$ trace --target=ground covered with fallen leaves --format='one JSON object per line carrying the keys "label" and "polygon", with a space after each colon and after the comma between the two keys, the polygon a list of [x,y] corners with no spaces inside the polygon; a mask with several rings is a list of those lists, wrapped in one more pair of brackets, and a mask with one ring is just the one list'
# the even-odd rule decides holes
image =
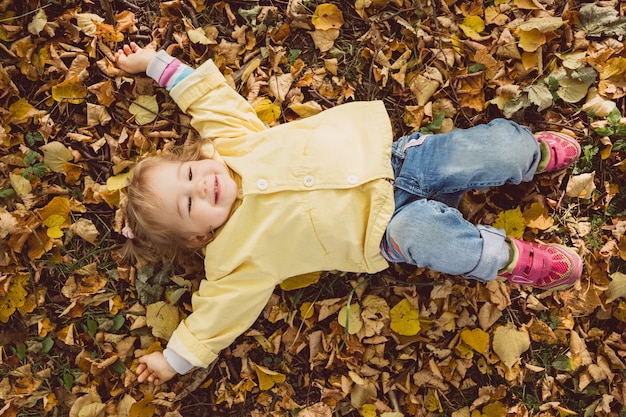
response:
{"label": "ground covered with fallen leaves", "polygon": [[[626,237],[626,117],[626,17],[626,5],[616,0],[589,2],[562,0],[359,0],[320,2],[313,0],[216,2],[136,0],[0,0],[0,416],[144,417],[211,416],[390,417],[440,415],[471,417],[598,415],[617,416],[626,414]],[[578,138],[584,153],[572,171],[537,177],[532,183],[468,193],[462,204],[463,214],[474,222],[499,226],[515,237],[574,245],[585,260],[584,277],[571,290],[543,292],[495,281],[486,285],[399,264],[373,276],[323,272],[293,279],[277,290],[254,326],[229,347],[209,370],[199,370],[160,386],[137,383],[133,372],[141,354],[163,348],[176,323],[190,313],[190,295],[203,277],[201,258],[195,254],[171,264],[127,265],[119,257],[126,176],[140,155],[184,143],[197,135],[164,90],[145,77],[123,74],[112,63],[112,52],[131,39],[143,45],[153,42],[192,66],[213,58],[234,88],[247,98],[267,125],[285,123],[352,100],[384,100],[397,136],[414,131],[443,132],[507,117],[537,130],[558,130]]]}

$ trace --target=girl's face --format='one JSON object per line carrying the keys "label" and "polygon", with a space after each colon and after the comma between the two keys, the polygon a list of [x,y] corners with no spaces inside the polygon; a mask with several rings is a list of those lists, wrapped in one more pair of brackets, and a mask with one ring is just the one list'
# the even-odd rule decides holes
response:
{"label": "girl's face", "polygon": [[211,233],[227,221],[237,196],[237,186],[222,163],[209,159],[184,162],[168,161],[157,167],[153,168],[146,174],[151,187],[156,190],[156,196],[161,202],[160,206],[163,210],[162,216],[172,220],[172,226],[190,235],[190,243],[200,243],[207,240]]}

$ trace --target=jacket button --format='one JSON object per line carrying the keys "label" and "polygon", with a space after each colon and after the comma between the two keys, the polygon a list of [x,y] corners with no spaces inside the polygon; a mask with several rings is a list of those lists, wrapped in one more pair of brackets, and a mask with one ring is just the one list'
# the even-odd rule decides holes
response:
{"label": "jacket button", "polygon": [[347,177],[347,181],[348,183],[353,185],[357,183],[358,181],[358,177],[354,175],[351,175]]}
{"label": "jacket button", "polygon": [[310,175],[308,175],[303,178],[303,182],[305,186],[310,187],[314,185],[315,181],[314,177]]}
{"label": "jacket button", "polygon": [[257,182],[257,188],[262,191],[267,189],[268,185],[268,181],[264,179],[259,179]]}

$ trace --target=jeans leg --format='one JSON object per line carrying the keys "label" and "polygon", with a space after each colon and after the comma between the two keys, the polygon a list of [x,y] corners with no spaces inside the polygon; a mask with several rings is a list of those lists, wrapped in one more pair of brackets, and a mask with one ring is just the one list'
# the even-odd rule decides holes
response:
{"label": "jeans leg", "polygon": [[532,133],[526,128],[508,120],[498,119],[488,124],[465,129],[458,129],[449,133],[423,136],[416,134],[401,138],[394,144],[394,167],[396,171],[395,187],[419,197],[438,200],[455,207],[464,192],[473,189],[479,189],[502,185],[506,183],[517,184],[523,181],[530,181],[534,175],[541,156],[538,144]]}
{"label": "jeans leg", "polygon": [[483,281],[495,279],[498,271],[509,262],[509,251],[503,231],[487,226],[477,226],[467,221],[457,209],[437,201],[424,199],[417,199],[406,204],[395,213],[389,224],[381,246],[383,255],[391,262],[404,262],[454,275],[461,275]]}
{"label": "jeans leg", "polygon": [[394,144],[392,162],[395,174],[395,191],[396,211],[389,224],[381,246],[383,255],[391,262],[406,262],[445,273],[460,275],[484,281],[495,279],[498,271],[509,262],[510,250],[505,241],[504,231],[488,226],[475,225],[465,220],[456,208],[462,195],[468,190],[486,188],[507,183],[516,184],[533,179],[541,156],[538,144],[533,134],[526,128],[508,120],[498,119],[488,124],[437,135],[424,135],[416,134],[401,138]]}

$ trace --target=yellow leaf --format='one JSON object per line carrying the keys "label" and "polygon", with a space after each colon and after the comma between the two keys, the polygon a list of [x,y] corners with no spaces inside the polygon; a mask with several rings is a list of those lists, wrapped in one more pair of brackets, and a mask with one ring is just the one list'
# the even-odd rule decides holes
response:
{"label": "yellow leaf", "polygon": [[320,113],[322,109],[319,103],[312,101],[302,103],[293,103],[289,105],[289,108],[301,117],[304,118]]}
{"label": "yellow leaf", "polygon": [[313,305],[313,303],[309,302],[304,302],[300,307],[300,313],[303,319],[307,319],[313,317],[313,315],[315,311]]}
{"label": "yellow leaf", "polygon": [[359,414],[363,417],[377,417],[378,415],[376,406],[373,404],[364,404],[359,410]]}
{"label": "yellow leaf", "polygon": [[52,214],[43,221],[43,225],[47,227],[47,236],[53,239],[63,237],[63,233],[60,227],[66,222],[66,218],[60,215],[56,214]]}
{"label": "yellow leaf", "polygon": [[325,3],[317,6],[311,20],[314,27],[318,30],[340,29],[345,22],[341,10],[334,4]]}
{"label": "yellow leaf", "polygon": [[438,396],[438,390],[433,388],[429,388],[424,398],[424,405],[427,410],[432,412],[436,412],[443,413],[443,408],[441,404],[440,400]]}
{"label": "yellow leaf", "polygon": [[285,381],[286,375],[280,373],[259,365],[255,363],[254,365],[257,376],[259,383],[259,388],[263,391],[271,389],[276,383],[281,383]]}
{"label": "yellow leaf", "polygon": [[519,37],[519,45],[524,51],[529,52],[533,52],[546,43],[546,35],[538,29],[533,29],[526,31],[518,28],[517,33]]}
{"label": "yellow leaf", "polygon": [[52,199],[46,206],[40,209],[36,210],[42,220],[42,221],[46,221],[47,218],[53,215],[58,215],[63,217],[68,218],[70,210],[70,202],[69,198],[57,196]]}
{"label": "yellow leaf", "polygon": [[54,141],[39,147],[39,149],[43,151],[44,155],[43,160],[47,167],[54,172],[63,172],[65,163],[73,159],[73,155],[71,151],[60,142]]}
{"label": "yellow leaf", "polygon": [[274,104],[270,99],[266,98],[258,102],[254,107],[254,109],[260,119],[265,123],[269,125],[273,124],[280,117],[281,113],[280,107]]}
{"label": "yellow leaf", "polygon": [[152,328],[152,332],[155,337],[168,340],[180,322],[179,317],[179,312],[177,307],[164,301],[161,301],[148,305],[146,311],[146,315],[147,325]]}
{"label": "yellow leaf", "polygon": [[507,235],[516,238],[521,238],[523,234],[526,224],[520,208],[516,207],[515,209],[507,210],[500,213],[499,214],[494,223],[493,226],[497,228],[504,229]]}
{"label": "yellow leaf", "polygon": [[144,398],[137,402],[133,403],[130,407],[128,414],[128,417],[153,417],[156,412],[156,406],[151,402],[154,400],[154,396],[151,394],[147,394]]}
{"label": "yellow leaf", "polygon": [[23,98],[16,101],[9,106],[9,110],[13,117],[16,123],[24,122],[33,117],[44,115],[46,112],[37,109],[29,103],[26,99]]}
{"label": "yellow leaf", "polygon": [[0,322],[7,323],[11,315],[26,302],[27,291],[23,288],[28,285],[28,275],[17,275],[11,279],[8,289],[5,296],[0,298]]}
{"label": "yellow leaf", "polygon": [[505,417],[507,414],[507,408],[499,401],[495,401],[495,402],[488,404],[482,409],[482,413],[484,417]]}
{"label": "yellow leaf", "polygon": [[356,303],[349,306],[345,306],[339,311],[338,316],[338,321],[340,325],[347,328],[348,334],[357,334],[364,324],[361,318],[361,307]]}
{"label": "yellow leaf", "polygon": [[530,345],[530,338],[528,332],[524,330],[519,330],[511,323],[506,324],[508,325],[498,327],[494,332],[493,341],[493,350],[508,368],[512,368],[520,358],[522,353],[529,349]]}
{"label": "yellow leaf", "polygon": [[32,187],[30,181],[22,176],[23,175],[18,175],[10,173],[9,178],[11,185],[14,191],[20,196],[26,195],[32,191]]}
{"label": "yellow leaf", "polygon": [[315,272],[311,273],[303,274],[291,277],[287,279],[280,283],[280,288],[285,291],[290,291],[292,290],[304,288],[316,283],[319,281],[321,274],[320,272]]}
{"label": "yellow leaf", "polygon": [[528,209],[523,212],[523,216],[528,227],[537,229],[542,230],[546,230],[554,225],[554,220],[548,213],[547,208],[543,204],[535,202]]}
{"label": "yellow leaf", "polygon": [[412,336],[417,334],[421,328],[419,320],[419,311],[413,307],[407,299],[403,299],[390,310],[390,319],[391,317],[390,327],[393,331],[401,335],[408,336]]}
{"label": "yellow leaf", "polygon": [[74,79],[64,81],[52,87],[52,96],[55,101],[60,102],[65,102],[73,104],[79,104],[83,103],[87,95],[87,88]]}
{"label": "yellow leaf", "polygon": [[483,19],[479,16],[467,16],[459,26],[468,37],[473,39],[477,39],[481,37],[480,33],[485,30],[485,24]]}
{"label": "yellow leaf", "polygon": [[106,186],[109,191],[113,191],[118,190],[125,188],[128,184],[128,180],[130,173],[126,172],[113,176],[109,177],[106,182]]}
{"label": "yellow leaf", "polygon": [[147,96],[149,95],[139,95],[136,101],[129,106],[129,112],[135,116],[135,120],[137,124],[142,125],[149,123],[156,119],[159,109],[158,103],[155,95]]}
{"label": "yellow leaf", "polygon": [[489,336],[486,332],[479,328],[471,329],[464,329],[460,332],[460,336],[464,343],[471,347],[479,353],[483,354],[487,354],[489,346]]}

